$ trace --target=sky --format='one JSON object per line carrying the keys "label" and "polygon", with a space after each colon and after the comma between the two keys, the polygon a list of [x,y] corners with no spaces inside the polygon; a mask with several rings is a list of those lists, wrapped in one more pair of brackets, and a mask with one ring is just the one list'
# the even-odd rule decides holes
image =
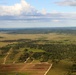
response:
{"label": "sky", "polygon": [[22,28],[26,27],[24,28],[39,27],[76,27],[76,0],[0,0],[0,28]]}

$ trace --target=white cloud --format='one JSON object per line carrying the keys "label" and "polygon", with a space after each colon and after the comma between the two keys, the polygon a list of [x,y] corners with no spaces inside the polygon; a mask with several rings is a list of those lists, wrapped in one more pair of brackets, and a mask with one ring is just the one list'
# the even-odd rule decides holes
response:
{"label": "white cloud", "polygon": [[18,3],[12,6],[8,6],[2,5],[0,7],[0,16],[4,16],[7,15],[12,16],[16,15],[16,16],[24,14],[26,15],[31,14],[31,15],[37,13],[37,9],[36,11],[34,7],[33,7],[24,0],[21,0],[21,3]]}
{"label": "white cloud", "polygon": [[52,20],[52,22],[60,22],[62,20]]}
{"label": "white cloud", "polygon": [[66,0],[59,2],[54,2],[57,4],[63,6],[76,6],[76,0]]}
{"label": "white cloud", "polygon": [[47,13],[46,9],[42,9],[41,13],[44,15],[48,14]]}
{"label": "white cloud", "polygon": [[12,6],[10,6],[0,5],[0,19],[3,20],[1,19],[5,20],[3,19],[8,20],[16,19],[19,20],[23,19],[21,20],[32,21],[47,21],[60,22],[60,20],[74,19],[76,19],[76,12],[68,13],[70,12],[66,13],[62,12],[59,12],[55,10],[51,11],[53,12],[47,13],[48,12],[44,9],[43,8],[42,12],[40,12],[33,7],[24,0],[20,0],[22,1],[19,3],[17,3]]}

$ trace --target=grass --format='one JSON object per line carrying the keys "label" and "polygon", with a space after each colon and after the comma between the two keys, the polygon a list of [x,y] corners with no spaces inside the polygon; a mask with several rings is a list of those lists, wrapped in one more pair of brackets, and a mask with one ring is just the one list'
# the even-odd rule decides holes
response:
{"label": "grass", "polygon": [[29,49],[29,51],[36,52],[44,52],[44,50],[39,49],[35,49],[31,48],[33,49]]}
{"label": "grass", "polygon": [[[76,45],[76,35],[71,35],[67,34],[69,35],[63,34],[58,34],[54,33],[46,34],[14,34],[16,35],[12,34],[6,34],[0,33],[1,36],[5,38],[0,38],[0,41],[5,40],[14,40],[23,39],[27,39],[38,40],[36,39],[41,40],[46,40],[44,39],[49,40],[50,44],[51,42],[52,41],[58,42],[69,43],[75,43]],[[62,61],[57,64],[53,64],[53,66],[50,71],[49,71],[47,75],[65,75],[65,74],[71,65],[72,63],[68,61],[62,60],[64,61]],[[8,58],[6,59],[8,59],[6,63],[11,63],[9,62],[13,63],[13,61],[16,61],[16,63],[21,54],[23,54],[24,48],[22,50],[22,48],[18,51],[21,51],[19,53],[13,56],[15,58],[12,60]],[[29,51],[36,52],[44,52],[44,51],[40,49],[36,49],[30,48],[32,49],[28,48]],[[8,42],[0,42],[0,47],[4,46],[8,44],[12,44]],[[9,73],[0,73],[0,75],[16,75],[16,73],[11,73],[13,72]],[[32,75],[29,73],[18,73],[18,75]],[[3,61],[3,58],[5,57],[0,56],[0,65]],[[40,63],[39,60],[35,60],[31,63]],[[42,43],[44,42],[40,42],[38,43]]]}
{"label": "grass", "polygon": [[30,73],[25,72],[27,73],[19,73],[15,72],[17,73],[10,72],[12,73],[7,72],[9,73],[0,73],[0,75],[30,75]]}
{"label": "grass", "polygon": [[5,56],[0,56],[0,64],[2,64]]}
{"label": "grass", "polygon": [[0,42],[0,47],[6,46],[7,45],[12,43]]}
{"label": "grass", "polygon": [[[24,50],[24,48],[19,48],[21,49],[17,50],[19,52],[15,54],[11,54],[13,53],[12,51],[7,59],[6,63],[13,63],[13,62],[17,63],[18,62],[18,58],[22,55],[20,54],[23,54]],[[14,59],[11,58],[12,56],[13,58]]]}
{"label": "grass", "polygon": [[40,61],[38,60],[34,60],[33,63],[40,63]]}
{"label": "grass", "polygon": [[[76,35],[72,35],[68,34],[69,35],[65,34],[59,34],[55,33],[43,34],[10,34],[0,33],[1,36],[5,38],[0,38],[0,40],[12,40],[25,39],[29,39],[36,40],[34,39],[38,40],[36,39],[40,40],[38,39],[43,40],[43,39],[46,40],[44,39],[49,40],[62,40],[63,38],[63,40],[67,39],[71,40],[76,40]],[[73,38],[73,36],[74,36],[74,37]],[[72,38],[73,39],[71,39],[71,38]]]}
{"label": "grass", "polygon": [[[26,39],[39,40],[43,40],[56,41],[60,41],[66,43],[76,43],[76,35],[64,34],[51,33],[47,34],[12,34],[0,33],[1,37],[5,37],[4,38],[0,38],[0,41],[5,40],[13,40]],[[0,47],[4,46],[8,44],[17,43],[15,42],[10,42],[12,43],[8,42],[0,42]],[[41,42],[39,43],[43,43],[45,42]],[[64,41],[67,40],[69,41]],[[72,38],[72,39],[71,40],[71,38]]]}
{"label": "grass", "polygon": [[[14,52],[11,52],[7,59],[6,63],[8,64],[11,63],[15,62],[15,63],[19,62],[18,63],[20,62],[18,60],[22,53],[23,55],[25,48],[19,48],[21,49],[17,50],[19,52],[16,54],[11,54]],[[35,53],[36,52],[44,52],[44,50],[31,48],[26,48],[27,49],[29,50],[27,51],[31,51]],[[13,57],[13,59],[11,58],[9,57]]]}
{"label": "grass", "polygon": [[65,60],[62,61],[57,64],[54,64],[52,68],[50,70],[47,75],[65,75],[71,66],[72,64],[73,63]]}

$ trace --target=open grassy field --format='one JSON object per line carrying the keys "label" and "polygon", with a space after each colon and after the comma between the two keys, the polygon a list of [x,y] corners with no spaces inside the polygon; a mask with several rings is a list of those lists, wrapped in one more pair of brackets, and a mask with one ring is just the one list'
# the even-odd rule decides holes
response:
{"label": "open grassy field", "polygon": [[67,72],[72,65],[72,62],[66,61],[67,60],[63,60],[57,64],[53,64],[53,66],[50,70],[47,75],[66,75],[67,73]]}
{"label": "open grassy field", "polygon": [[[3,42],[1,41],[8,40],[13,40],[26,39],[39,40],[49,40],[49,42],[54,41],[54,42],[57,41],[67,43],[74,43],[75,45],[76,41],[76,35],[66,34],[59,34],[55,33],[43,34],[10,34],[0,33],[0,37],[4,37],[2,38],[0,38],[0,47],[4,46],[9,44],[16,43],[15,41],[13,42]],[[39,44],[42,43],[47,43],[45,42],[38,42]]]}
{"label": "open grassy field", "polygon": [[[0,42],[0,47],[7,45],[7,44],[11,44],[10,42],[2,42],[4,40],[32,39],[32,40],[39,39],[40,40],[44,39],[44,40],[48,40],[49,39],[49,40],[62,40],[62,39],[65,40],[65,39],[70,39],[72,37],[67,35],[58,35],[58,34],[51,33],[51,34],[5,34],[5,33],[3,34],[3,33],[0,33],[0,36],[4,38],[0,38],[0,40],[1,42]],[[13,43],[15,43],[14,41]],[[74,38],[74,39],[76,39]],[[70,38],[69,37],[70,37]],[[64,39],[63,38],[64,38]]]}
{"label": "open grassy field", "polygon": [[10,43],[4,42],[0,42],[0,47],[6,46],[7,45],[12,43]]}
{"label": "open grassy field", "polygon": [[[0,38],[0,40],[12,40],[25,39],[30,39],[35,40],[35,39],[48,40],[67,40],[65,39],[72,41],[70,40],[75,41],[76,41],[76,35],[66,34],[61,34],[55,33],[41,34],[10,34],[0,33],[0,36],[5,38]],[[74,37],[73,38],[73,36],[74,36]],[[72,38],[72,39],[71,40],[71,38]]]}

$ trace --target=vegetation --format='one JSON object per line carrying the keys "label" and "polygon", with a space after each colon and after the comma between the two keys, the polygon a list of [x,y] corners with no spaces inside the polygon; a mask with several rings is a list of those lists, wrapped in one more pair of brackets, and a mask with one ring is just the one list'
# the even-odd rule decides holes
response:
{"label": "vegetation", "polygon": [[[5,64],[4,68],[6,65],[6,67],[10,64],[18,64],[20,67],[18,68],[21,69],[22,67],[22,70],[26,67],[22,65],[25,63],[30,66],[31,66],[32,63],[35,66],[33,66],[29,68],[40,69],[42,68],[40,67],[44,68],[44,67],[40,65],[38,66],[39,63],[44,63],[46,62],[50,64],[53,64],[52,68],[50,70],[47,75],[51,75],[49,74],[56,75],[76,75],[76,37],[75,33],[76,31],[75,29],[71,29],[69,28],[67,29],[62,29],[58,30],[60,29],[55,30],[57,29],[52,30],[48,29],[43,29],[39,31],[38,32],[39,28],[36,32],[36,30],[32,30],[32,33],[31,30],[25,30],[26,32],[23,33],[26,33],[27,34],[18,34],[21,33],[22,33],[24,30],[21,30],[22,32],[17,33],[19,30],[16,30],[13,32],[9,30],[7,31],[8,30],[4,30],[8,32],[6,33],[13,33],[11,34],[5,34],[5,33],[0,37],[6,37],[4,38],[0,38],[0,42],[3,43],[7,43],[6,45],[2,46],[0,46],[0,67],[4,66],[2,65],[5,59]],[[1,69],[0,70],[0,74],[7,75],[12,75],[16,74],[14,72],[13,70],[17,70],[15,69],[19,66],[16,65],[13,67],[12,66],[12,70],[7,71],[6,68]],[[18,71],[20,70],[16,71],[15,72],[18,72],[18,75],[29,75],[30,72],[22,73]],[[27,64],[27,63],[31,63],[31,64]],[[42,34],[39,33],[42,32]],[[45,68],[48,69],[48,68],[49,67]],[[33,67],[36,66],[35,68]],[[2,34],[1,32],[0,34]],[[9,66],[8,68],[10,68]],[[28,32],[28,35],[27,33]],[[31,36],[33,37],[30,37]],[[17,66],[17,67],[16,67],[15,66]],[[1,72],[2,71],[4,72]]]}

